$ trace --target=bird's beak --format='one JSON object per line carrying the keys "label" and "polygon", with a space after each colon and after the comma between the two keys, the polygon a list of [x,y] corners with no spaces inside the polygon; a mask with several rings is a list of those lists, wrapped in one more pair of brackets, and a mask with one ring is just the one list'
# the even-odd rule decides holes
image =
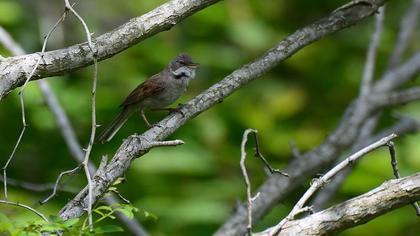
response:
{"label": "bird's beak", "polygon": [[198,68],[197,67],[201,64],[197,63],[191,63],[186,66],[192,69]]}

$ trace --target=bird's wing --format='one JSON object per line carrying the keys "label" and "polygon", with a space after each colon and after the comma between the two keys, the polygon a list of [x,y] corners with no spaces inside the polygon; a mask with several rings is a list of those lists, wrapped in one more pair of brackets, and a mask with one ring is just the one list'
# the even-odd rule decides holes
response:
{"label": "bird's wing", "polygon": [[139,85],[128,95],[124,101],[120,106],[121,107],[126,107],[133,104],[136,104],[144,100],[144,99],[154,95],[154,94],[162,92],[165,88],[161,81],[160,77],[161,75],[160,74],[156,74],[149,79],[145,81]]}

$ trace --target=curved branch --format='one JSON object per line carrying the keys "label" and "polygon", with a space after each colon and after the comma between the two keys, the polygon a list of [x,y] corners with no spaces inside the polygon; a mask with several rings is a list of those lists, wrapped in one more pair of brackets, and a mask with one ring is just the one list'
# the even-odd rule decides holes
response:
{"label": "curved branch", "polygon": [[16,206],[21,207],[30,211],[31,211],[37,215],[44,220],[44,221],[49,222],[48,218],[40,212],[29,206],[18,202],[13,202],[5,200],[1,200],[0,198],[0,203],[3,204]]}
{"label": "curved branch", "polygon": [[[238,89],[250,82],[258,78],[281,62],[289,57],[305,46],[327,35],[350,26],[371,15],[386,1],[382,0],[371,0],[372,5],[357,4],[334,12],[318,21],[299,30],[282,41],[275,47],[266,52],[263,56],[252,62],[239,68],[219,82],[187,103],[182,109],[183,115],[175,113],[167,117],[163,120],[155,127],[142,134],[141,136],[134,135],[125,140],[106,168],[106,175],[94,177],[93,197],[96,201],[103,194],[111,183],[125,172],[133,159],[146,153],[149,150],[144,146],[149,142],[155,140],[162,140],[174,132],[185,123],[189,120],[218,103]],[[66,219],[80,216],[84,213],[84,209],[87,205],[87,189],[85,188],[70,202],[61,211],[60,216]]]}
{"label": "curved branch", "polygon": [[[181,21],[189,16],[202,9],[219,1],[220,0],[172,0],[139,17],[134,18],[114,30],[93,39],[94,43],[97,48],[97,57],[98,61],[108,58],[162,31],[168,30]],[[87,43],[86,42],[62,49],[50,51],[44,53],[42,62],[35,72],[31,80],[63,74],[93,64],[94,57]],[[34,67],[39,58],[38,52],[27,55],[12,57],[0,60],[0,99],[6,96],[9,92],[23,84],[27,75]]]}

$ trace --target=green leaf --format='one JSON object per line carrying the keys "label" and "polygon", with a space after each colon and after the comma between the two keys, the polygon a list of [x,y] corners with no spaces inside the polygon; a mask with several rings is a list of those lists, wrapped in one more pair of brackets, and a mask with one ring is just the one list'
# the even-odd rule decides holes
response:
{"label": "green leaf", "polygon": [[125,182],[126,179],[123,177],[119,177],[113,182],[112,186],[113,184],[113,186],[118,185]]}
{"label": "green leaf", "polygon": [[112,207],[103,205],[101,206],[100,206],[96,208],[95,209],[95,210],[104,211],[109,211],[107,212],[113,211]]}
{"label": "green leaf", "polygon": [[115,187],[110,187],[109,186],[108,191],[117,191],[117,188]]}
{"label": "green leaf", "polygon": [[100,211],[96,209],[95,209],[92,211],[102,216],[105,216],[107,214],[100,212],[102,211]]}

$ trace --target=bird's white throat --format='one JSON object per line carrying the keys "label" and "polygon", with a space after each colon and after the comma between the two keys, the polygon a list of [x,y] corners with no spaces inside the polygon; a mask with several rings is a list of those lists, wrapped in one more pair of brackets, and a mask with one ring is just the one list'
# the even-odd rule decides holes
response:
{"label": "bird's white throat", "polygon": [[182,77],[186,77],[190,79],[194,79],[195,77],[195,69],[184,66],[183,66],[175,70],[171,70],[172,74],[178,77],[180,76]]}

